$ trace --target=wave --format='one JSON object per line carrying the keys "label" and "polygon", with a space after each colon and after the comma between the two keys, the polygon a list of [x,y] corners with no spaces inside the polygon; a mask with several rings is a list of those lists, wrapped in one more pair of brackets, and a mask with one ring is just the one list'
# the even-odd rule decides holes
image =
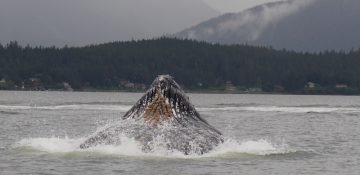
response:
{"label": "wave", "polygon": [[[225,106],[227,107],[222,106],[201,107],[197,107],[197,110],[201,112],[214,111],[243,111],[266,112],[273,112],[294,113],[360,113],[360,107],[340,107],[318,106],[247,106],[249,105],[241,106]],[[66,105],[38,105],[40,106],[34,105],[0,105],[0,111],[5,111],[10,112],[16,110],[89,110],[122,111],[124,112],[128,110],[132,107],[131,105],[117,104],[70,104]]]}
{"label": "wave", "polygon": [[82,155],[87,156],[102,156],[135,157],[144,158],[148,157],[169,158],[191,158],[222,157],[226,158],[228,157],[241,156],[245,154],[257,156],[280,155],[284,155],[297,152],[297,150],[291,148],[286,144],[274,144],[264,139],[245,141],[237,141],[233,139],[226,139],[225,142],[217,147],[212,151],[203,155],[192,154],[190,155],[185,155],[180,152],[169,150],[164,147],[156,147],[153,152],[146,153],[142,151],[139,143],[133,139],[128,137],[122,136],[122,145],[103,145],[86,149],[80,149],[79,146],[86,138],[75,139],[54,137],[48,138],[30,138],[21,140],[13,145],[13,149],[27,150],[31,152],[38,152],[46,154]]}
{"label": "wave", "polygon": [[41,106],[33,105],[0,105],[0,109],[7,110],[107,110],[126,111],[128,110],[132,107],[129,105],[111,105],[93,104],[74,104],[70,105],[54,105],[50,106],[45,105]]}
{"label": "wave", "polygon": [[21,114],[19,112],[9,111],[4,111],[0,110],[0,114],[13,115]]}
{"label": "wave", "polygon": [[269,106],[245,106],[243,107],[217,107],[199,108],[198,107],[199,111],[246,111],[267,112],[275,112],[294,113],[356,113],[360,112],[360,108],[352,107],[289,107]]}

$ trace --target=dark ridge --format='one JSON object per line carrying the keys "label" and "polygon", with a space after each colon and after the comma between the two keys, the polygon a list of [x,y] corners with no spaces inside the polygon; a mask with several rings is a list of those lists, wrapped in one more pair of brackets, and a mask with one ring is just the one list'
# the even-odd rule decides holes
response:
{"label": "dark ridge", "polygon": [[[0,45],[0,89],[25,90],[70,90],[62,83],[67,82],[74,90],[119,90],[144,91],[152,82],[153,77],[162,74],[170,74],[175,76],[185,90],[213,91],[224,92],[227,84],[233,85],[235,92],[245,92],[253,88],[260,89],[265,92],[286,93],[329,94],[360,94],[360,68],[360,51],[355,49],[349,52],[341,52],[329,51],[313,54],[280,50],[275,50],[271,48],[242,45],[232,45],[228,46],[203,42],[165,38],[158,39],[108,43],[83,47],[66,47],[62,48],[50,47],[21,47],[15,41],[4,46]],[[308,82],[314,83],[314,88],[310,89],[304,88]],[[340,84],[340,88],[335,87]]]}

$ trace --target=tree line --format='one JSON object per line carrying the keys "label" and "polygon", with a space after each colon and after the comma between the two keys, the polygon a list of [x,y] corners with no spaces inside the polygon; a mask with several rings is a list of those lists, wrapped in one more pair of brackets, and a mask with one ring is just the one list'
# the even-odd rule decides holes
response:
{"label": "tree line", "polygon": [[[2,87],[2,89],[12,89],[24,86],[31,86],[31,82],[34,78],[40,82],[44,89],[55,89],[60,87],[63,82],[68,82],[75,90],[92,89],[119,89],[123,88],[120,84],[125,81],[141,84],[149,85],[158,74],[169,74],[175,77],[176,81],[184,87],[191,90],[223,89],[230,82],[239,89],[259,88],[266,92],[281,91],[291,93],[341,93],[358,94],[360,87],[360,50],[354,50],[347,52],[328,51],[317,53],[301,53],[283,50],[277,50],[267,47],[260,47],[244,45],[227,45],[213,44],[185,39],[159,38],[149,40],[123,41],[79,47],[38,47],[22,46],[15,42],[11,42],[5,45],[0,45],[0,79],[12,85]],[[309,82],[314,83],[314,87],[307,87]]]}

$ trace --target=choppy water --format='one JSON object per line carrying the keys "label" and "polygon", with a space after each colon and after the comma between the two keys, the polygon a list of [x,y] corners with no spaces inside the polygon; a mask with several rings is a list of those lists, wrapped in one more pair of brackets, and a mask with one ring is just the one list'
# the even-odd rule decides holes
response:
{"label": "choppy water", "polygon": [[204,118],[211,124],[223,132],[226,138],[226,142],[211,152],[201,156],[191,155],[186,156],[177,152],[172,152],[160,147],[150,153],[143,153],[136,142],[131,138],[123,138],[123,144],[119,146],[102,146],[85,150],[80,150],[79,145],[85,138],[101,127],[119,119],[143,94],[125,93],[56,92],[16,92],[0,91],[0,174],[143,174],[287,174],[360,174],[360,131],[359,127],[360,107],[360,97],[340,96],[302,96],[280,95],[238,95],[190,94],[190,99]]}

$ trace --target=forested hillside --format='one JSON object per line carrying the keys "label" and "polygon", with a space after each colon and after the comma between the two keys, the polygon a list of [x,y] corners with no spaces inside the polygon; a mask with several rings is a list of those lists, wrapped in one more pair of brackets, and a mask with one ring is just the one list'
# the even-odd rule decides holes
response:
{"label": "forested hillside", "polygon": [[129,89],[144,89],[144,85],[148,86],[158,74],[171,74],[186,89],[194,90],[225,89],[230,86],[235,88],[229,88],[234,91],[254,89],[267,92],[308,93],[346,93],[350,94],[359,93],[360,85],[360,50],[352,51],[348,53],[336,52],[327,52],[314,54],[290,52],[283,50],[279,51],[267,48],[239,45],[227,46],[187,40],[161,38],[159,39],[110,43],[80,47],[51,48],[37,47],[21,47],[15,41],[4,46],[0,46],[0,89],[32,89],[36,90],[53,89],[62,89],[66,81],[74,90],[93,89],[108,90]]}

